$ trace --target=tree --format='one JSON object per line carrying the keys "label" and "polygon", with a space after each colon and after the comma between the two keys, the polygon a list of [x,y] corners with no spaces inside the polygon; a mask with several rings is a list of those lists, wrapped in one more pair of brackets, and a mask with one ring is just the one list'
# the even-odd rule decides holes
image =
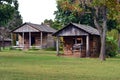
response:
{"label": "tree", "polygon": [[[13,17],[15,10],[15,6],[14,1],[16,0],[0,0],[0,29],[1,27],[0,34],[0,38],[2,41],[3,43],[4,41],[4,39],[6,34],[2,34],[4,33],[8,33],[5,31],[8,31],[4,29],[7,29],[5,27],[7,24]],[[0,45],[0,49],[1,51],[1,46],[3,45]],[[3,33],[3,31],[4,31],[4,32]]]}
{"label": "tree", "polygon": [[[84,24],[92,26],[95,26],[93,24],[94,22],[93,21],[92,14],[90,13],[83,15],[85,14],[81,14],[80,16],[80,13],[74,10],[74,11],[70,9],[72,7],[68,8],[65,8],[60,5],[66,5],[67,4],[68,6],[69,3],[64,1],[62,1],[66,3],[62,4],[61,0],[58,0],[57,3],[57,12],[56,10],[54,14],[56,15],[55,20],[56,21],[61,23],[61,27],[62,26],[66,25],[71,22],[77,23]],[[72,6],[72,0],[68,0],[71,4]]]}
{"label": "tree", "polygon": [[15,10],[13,4],[12,6],[13,0],[0,0],[0,26],[4,26],[8,23],[10,19],[12,19],[14,11]]}
{"label": "tree", "polygon": [[55,29],[58,30],[60,29],[62,24],[57,20],[53,21],[52,19],[48,20],[49,19],[45,19],[44,22],[44,24],[51,25],[49,26]]}
{"label": "tree", "polygon": [[0,41],[2,42],[0,46],[0,51],[2,46],[4,50],[5,47],[4,41],[6,38],[7,40],[10,32],[10,30],[5,27],[0,27]]}
{"label": "tree", "polygon": [[105,48],[106,50],[105,42],[106,38],[107,24],[108,19],[113,19],[115,20],[119,14],[120,12],[120,4],[119,0],[57,0],[57,1],[60,5],[61,8],[65,10],[70,10],[71,12],[75,12],[79,13],[79,16],[82,15],[91,13],[92,14],[93,22],[94,20],[94,25],[98,30],[100,34],[101,42],[101,48],[99,57],[101,61],[105,60]]}
{"label": "tree", "polygon": [[14,0],[15,10],[13,16],[13,18],[9,21],[7,25],[8,29],[12,30],[21,25],[23,22],[22,18],[18,10],[19,4],[17,0]]}

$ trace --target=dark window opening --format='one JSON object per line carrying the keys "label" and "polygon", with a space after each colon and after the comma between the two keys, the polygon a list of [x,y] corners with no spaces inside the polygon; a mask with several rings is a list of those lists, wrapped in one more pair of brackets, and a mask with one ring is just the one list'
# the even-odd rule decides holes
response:
{"label": "dark window opening", "polygon": [[34,45],[35,43],[35,37],[31,37],[31,45]]}

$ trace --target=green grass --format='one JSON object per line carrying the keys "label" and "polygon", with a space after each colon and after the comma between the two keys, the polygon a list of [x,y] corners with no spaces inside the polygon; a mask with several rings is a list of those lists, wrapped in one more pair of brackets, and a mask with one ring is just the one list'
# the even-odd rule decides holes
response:
{"label": "green grass", "polygon": [[120,56],[118,56],[115,58],[108,58],[106,61],[102,62],[99,59],[95,58],[82,58],[64,57],[58,57],[55,55],[55,51],[45,51],[41,50],[33,51],[18,51],[13,50],[11,51],[8,50],[0,52],[0,80],[120,80]]}

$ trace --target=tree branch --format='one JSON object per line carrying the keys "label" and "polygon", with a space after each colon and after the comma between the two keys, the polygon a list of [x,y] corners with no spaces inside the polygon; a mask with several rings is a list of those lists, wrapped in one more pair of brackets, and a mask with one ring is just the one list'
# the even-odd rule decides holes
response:
{"label": "tree branch", "polygon": [[[94,7],[94,9],[92,9],[92,12],[94,17],[94,24],[95,24],[95,26],[97,28],[100,34],[102,34],[102,29],[101,26],[99,25],[99,23],[98,23],[98,17],[100,16],[98,14],[99,14],[99,8],[98,7]],[[95,10],[94,10],[95,9]]]}

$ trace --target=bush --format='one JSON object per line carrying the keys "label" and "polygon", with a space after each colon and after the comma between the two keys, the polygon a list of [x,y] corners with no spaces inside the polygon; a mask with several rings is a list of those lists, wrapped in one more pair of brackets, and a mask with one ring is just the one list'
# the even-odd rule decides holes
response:
{"label": "bush", "polygon": [[106,42],[106,55],[109,57],[113,57],[117,55],[118,53],[118,47],[117,40],[116,40],[112,37],[107,37]]}
{"label": "bush", "polygon": [[51,51],[56,51],[56,48],[55,47],[52,47],[48,48],[44,49],[44,50]]}
{"label": "bush", "polygon": [[[46,48],[43,50],[50,51],[56,51],[56,47],[48,47],[50,48]],[[62,51],[64,49],[61,47],[59,47],[59,51]]]}

